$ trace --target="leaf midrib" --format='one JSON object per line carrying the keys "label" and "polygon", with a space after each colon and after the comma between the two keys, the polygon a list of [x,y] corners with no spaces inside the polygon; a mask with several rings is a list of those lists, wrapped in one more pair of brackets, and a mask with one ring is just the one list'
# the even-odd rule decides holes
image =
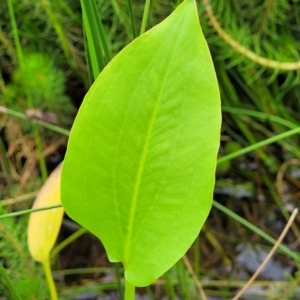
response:
{"label": "leaf midrib", "polygon": [[138,197],[142,175],[144,171],[152,133],[154,126],[158,109],[165,85],[173,58],[176,47],[177,48],[178,44],[173,49],[173,53],[169,57],[169,63],[164,76],[157,98],[152,114],[151,119],[149,123],[148,131],[146,135],[145,140],[144,146],[138,170],[134,187],[133,195],[130,208],[129,221],[128,220],[127,235],[125,240],[124,251],[124,261],[125,269],[129,260],[131,244],[133,228],[133,226],[137,204]]}

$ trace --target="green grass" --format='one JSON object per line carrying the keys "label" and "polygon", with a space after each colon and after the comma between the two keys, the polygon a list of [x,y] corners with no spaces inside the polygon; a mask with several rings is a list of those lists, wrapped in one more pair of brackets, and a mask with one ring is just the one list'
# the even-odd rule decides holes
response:
{"label": "green grass", "polygon": [[[234,260],[235,248],[239,243],[248,242],[269,248],[281,233],[273,226],[278,214],[283,215],[285,221],[289,216],[288,205],[299,206],[299,179],[291,175],[298,170],[297,164],[292,164],[293,160],[299,161],[300,100],[299,70],[283,70],[266,67],[258,57],[274,61],[288,62],[297,67],[300,50],[300,5],[295,1],[291,3],[283,1],[275,5],[270,1],[230,1],[212,1],[212,11],[223,31],[218,32],[210,25],[205,12],[204,1],[199,2],[201,24],[209,44],[217,72],[221,93],[223,109],[223,123],[222,140],[219,163],[230,160],[229,169],[216,180],[229,179],[231,186],[251,182],[255,185],[253,198],[246,201],[224,195],[221,202],[215,201],[213,210],[199,239],[190,250],[189,256],[200,279],[209,278],[208,284],[204,279],[202,284],[207,295],[232,296],[235,290],[246,283],[236,280],[234,271],[223,273]],[[34,143],[40,147],[40,153],[51,147],[55,149],[55,142],[64,135],[68,135],[68,124],[51,124],[41,120],[28,120],[22,105],[22,99],[15,99],[14,106],[4,97],[20,62],[29,54],[38,52],[51,57],[55,67],[63,72],[66,86],[73,79],[76,87],[83,86],[87,91],[92,81],[114,55],[136,37],[142,27],[150,28],[165,18],[180,1],[151,1],[147,18],[143,17],[144,3],[135,1],[100,1],[91,2],[100,10],[100,19],[94,20],[100,29],[96,51],[88,54],[85,50],[90,36],[83,34],[79,2],[58,0],[50,4],[46,1],[20,0],[17,5],[15,1],[1,1],[0,6],[0,132],[4,138],[0,143],[0,182],[2,199],[24,193],[24,185],[29,189],[39,177],[35,167],[29,165],[37,162],[37,157],[25,147]],[[167,294],[170,299],[175,299],[175,294],[185,295],[185,299],[200,299],[194,291],[195,286],[184,266],[180,264],[166,274],[162,280],[146,292],[155,298],[155,289],[162,285],[163,294]],[[78,287],[58,286],[63,300],[84,291],[100,291],[104,293],[108,289],[119,290],[115,280],[105,285],[97,285],[89,278],[90,287],[82,285]],[[270,292],[266,299],[273,299],[278,294],[283,299],[292,299],[285,290],[294,289],[299,279],[298,275],[288,279],[286,283],[274,283],[257,281],[256,286],[274,286],[274,295]],[[299,246],[291,250],[282,245],[278,251],[283,259],[291,258],[297,269],[299,262]],[[243,148],[238,152],[226,153],[226,142],[235,141]],[[283,175],[282,183],[287,191],[282,195],[275,184],[278,173]],[[30,208],[25,203],[7,207],[10,212]],[[297,237],[295,228],[286,237],[285,244],[292,243]],[[247,55],[232,46],[235,40],[249,51]],[[7,5],[13,6],[16,22],[11,23]],[[21,274],[13,269],[8,272],[13,281]],[[56,114],[62,119],[66,119],[61,103]],[[92,75],[87,75],[96,61],[100,68]],[[289,167],[281,174],[283,163],[290,163]],[[293,227],[297,228],[300,222],[296,220]],[[254,170],[246,166],[255,164]],[[120,272],[110,268],[112,274]],[[22,239],[16,231],[16,239]],[[25,126],[36,129],[24,130]],[[37,131],[41,135],[38,143]],[[225,41],[228,34],[230,41]],[[65,89],[63,95],[68,96]],[[15,147],[16,140],[19,146]]]}

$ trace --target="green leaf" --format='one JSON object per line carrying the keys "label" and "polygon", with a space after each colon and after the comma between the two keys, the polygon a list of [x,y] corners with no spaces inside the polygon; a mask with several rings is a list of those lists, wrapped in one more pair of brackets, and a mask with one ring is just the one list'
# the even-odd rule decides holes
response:
{"label": "green leaf", "polygon": [[67,213],[74,219],[101,239],[111,262],[123,261],[127,281],[136,286],[148,285],[170,268],[188,249],[198,234],[211,208],[221,119],[219,93],[215,74],[208,48],[200,27],[194,0],[186,0],[165,21],[139,37],[117,55],[102,72],[86,96],[72,129],[62,173],[62,202]]}

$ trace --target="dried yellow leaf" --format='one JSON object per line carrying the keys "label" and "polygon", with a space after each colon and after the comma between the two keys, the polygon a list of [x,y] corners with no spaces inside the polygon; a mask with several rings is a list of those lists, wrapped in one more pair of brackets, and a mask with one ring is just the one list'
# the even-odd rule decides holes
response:
{"label": "dried yellow leaf", "polygon": [[[27,230],[28,234],[27,238],[29,250],[31,255],[36,261],[43,262],[48,259],[51,250],[57,238],[62,221],[64,211],[62,207],[31,213]],[[40,190],[34,203],[32,208],[39,208],[57,204],[61,204],[60,195],[60,181],[62,165],[61,163],[51,174]]]}

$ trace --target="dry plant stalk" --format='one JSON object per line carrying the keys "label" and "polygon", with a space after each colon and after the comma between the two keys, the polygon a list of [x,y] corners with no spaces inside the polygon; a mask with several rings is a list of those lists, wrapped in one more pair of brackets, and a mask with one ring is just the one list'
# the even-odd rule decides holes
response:
{"label": "dry plant stalk", "polygon": [[277,191],[281,197],[284,193],[283,180],[285,173],[289,166],[294,165],[300,165],[300,160],[295,158],[293,158],[283,163],[280,168],[277,174],[276,179],[276,187]]}
{"label": "dry plant stalk", "polygon": [[254,281],[259,274],[267,264],[272,256],[273,256],[278,247],[282,242],[294,220],[298,212],[299,211],[296,207],[291,215],[289,220],[281,234],[277,241],[267,256],[259,267],[253,275],[240,291],[237,294],[232,300],[238,300],[241,295],[247,290]]}
{"label": "dry plant stalk", "polygon": [[0,205],[1,206],[6,206],[11,205],[28,200],[30,200],[35,197],[37,196],[38,192],[39,191],[35,191],[35,192],[28,193],[26,194],[11,198],[3,200],[1,200]]}
{"label": "dry plant stalk", "polygon": [[185,264],[195,283],[203,300],[207,300],[207,298],[201,284],[193,270],[189,261],[186,255],[184,255],[183,258]]}

